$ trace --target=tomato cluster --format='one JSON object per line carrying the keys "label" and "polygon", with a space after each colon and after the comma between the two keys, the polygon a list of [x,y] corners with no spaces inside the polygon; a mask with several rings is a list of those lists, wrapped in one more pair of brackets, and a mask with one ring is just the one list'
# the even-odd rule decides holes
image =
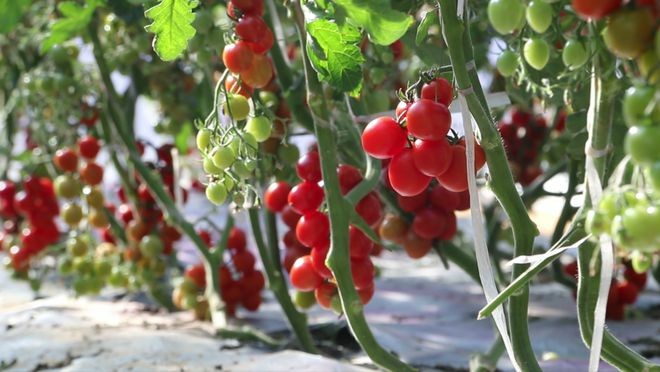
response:
{"label": "tomato cluster", "polygon": [[[362,134],[362,145],[366,153],[376,158],[389,160],[387,171],[390,186],[400,195],[410,197],[424,192],[434,178],[447,189],[456,192],[464,191],[468,188],[467,165],[467,154],[464,140],[447,137],[451,124],[451,115],[447,107],[453,99],[453,88],[445,78],[438,78],[421,87],[421,98],[412,102],[401,101],[396,110],[396,119],[389,117],[379,117],[368,123]],[[482,168],[485,163],[485,155],[479,144],[475,142],[475,172]]]}
{"label": "tomato cluster", "polygon": [[16,272],[25,272],[30,266],[30,259],[37,255],[50,245],[56,243],[59,239],[59,232],[56,221],[59,210],[52,182],[48,178],[33,176],[25,178],[22,184],[22,190],[19,191],[17,185],[10,181],[0,181],[0,215],[4,219],[3,230],[0,234],[0,242],[9,252],[9,263]]}
{"label": "tomato cluster", "polygon": [[[263,198],[265,207],[275,213],[280,213],[285,224],[291,228],[284,236],[283,241],[286,248],[284,259],[284,266],[289,272],[292,285],[301,292],[313,292],[317,303],[325,308],[339,310],[338,294],[333,274],[325,264],[330,247],[330,226],[327,214],[320,211],[324,198],[323,188],[319,184],[322,180],[319,154],[315,149],[300,158],[296,165],[296,172],[301,182],[294,186],[282,181],[271,184],[266,190]],[[375,244],[358,227],[350,225],[349,230],[349,251],[351,259],[351,270],[355,286],[364,305],[369,302],[375,290],[374,283],[375,269],[370,256],[380,253],[381,247]],[[382,218],[382,206],[379,196],[372,191],[356,204],[356,212],[372,227],[377,226]],[[342,193],[346,194],[362,181],[362,176],[357,168],[343,164],[338,167],[337,172]]]}
{"label": "tomato cluster", "polygon": [[531,113],[519,108],[514,107],[506,114],[498,124],[498,128],[502,137],[509,162],[515,179],[524,186],[526,186],[533,182],[542,172],[540,165],[540,160],[541,148],[548,134],[548,130],[546,120],[542,116]]}
{"label": "tomato cluster", "polygon": [[[624,320],[625,316],[625,307],[628,305],[633,305],[637,300],[640,292],[645,289],[648,277],[646,272],[639,273],[633,269],[633,265],[629,262],[623,262],[620,275],[622,278],[614,278],[611,284],[606,307],[606,318],[613,320]],[[564,265],[564,272],[569,276],[573,278],[577,278],[578,272],[577,260]]]}
{"label": "tomato cluster", "polygon": [[[249,311],[257,311],[262,301],[261,292],[265,286],[265,279],[263,273],[255,267],[255,257],[247,248],[247,242],[245,232],[238,228],[231,228],[227,242],[228,260],[218,268],[218,272],[220,283],[220,295],[225,304],[225,311],[227,315],[234,316],[239,305]],[[201,263],[187,267],[184,277],[175,288],[172,294],[174,304],[180,309],[194,309],[196,316],[200,319],[208,319],[210,315],[208,311],[208,304],[203,292],[207,288],[205,267]],[[207,231],[202,230],[198,233],[205,241],[209,249],[212,249],[211,236]]]}

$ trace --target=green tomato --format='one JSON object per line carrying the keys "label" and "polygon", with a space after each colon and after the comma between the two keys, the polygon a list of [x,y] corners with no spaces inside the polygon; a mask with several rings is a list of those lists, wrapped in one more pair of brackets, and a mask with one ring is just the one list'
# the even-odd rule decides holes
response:
{"label": "green tomato", "polygon": [[187,277],[184,277],[180,284],[178,288],[180,289],[183,294],[196,294],[199,289],[191,279]]}
{"label": "green tomato", "polygon": [[660,65],[660,62],[657,56],[653,50],[646,50],[637,60],[637,64],[641,74],[649,83],[653,84],[657,84],[660,80],[660,69],[655,68]]}
{"label": "green tomato", "polygon": [[630,128],[625,139],[625,149],[635,163],[648,165],[660,161],[660,153],[658,146],[660,143],[660,127],[656,126],[651,127],[635,126]]}
{"label": "green tomato", "polygon": [[235,184],[234,180],[230,177],[226,177],[228,176],[224,177],[222,181],[224,184],[227,190],[228,191],[232,191],[235,185]]}
{"label": "green tomato", "polygon": [[652,164],[645,170],[645,171],[647,178],[650,182],[655,191],[656,191],[660,192],[660,162],[656,162]]}
{"label": "green tomato", "polygon": [[516,71],[518,67],[519,63],[519,59],[517,54],[509,50],[504,50],[500,55],[497,60],[496,67],[500,74],[505,77],[509,77],[513,75]]}
{"label": "green tomato", "polygon": [[94,270],[96,274],[102,277],[106,277],[110,275],[112,271],[112,262],[107,259],[103,258],[96,260],[95,262],[95,266]]}
{"label": "green tomato", "polygon": [[272,92],[268,91],[260,91],[259,94],[259,98],[262,103],[268,108],[272,110],[276,109],[279,103],[279,100],[276,94]]}
{"label": "green tomato", "polygon": [[610,221],[604,214],[594,210],[590,210],[587,214],[585,225],[586,231],[591,234],[598,236],[609,232],[611,228]]}
{"label": "green tomato", "polygon": [[88,247],[86,243],[81,238],[77,237],[73,237],[68,239],[66,244],[67,250],[70,255],[74,257],[79,257],[83,256],[87,253]]}
{"label": "green tomato", "polygon": [[241,135],[243,141],[246,148],[250,153],[256,151],[258,151],[258,142],[254,135],[251,135],[253,134],[246,132],[242,132]]}
{"label": "green tomato", "polygon": [[108,279],[109,284],[114,287],[123,288],[127,287],[129,283],[129,279],[126,273],[123,272],[120,268],[114,267]]}
{"label": "green tomato", "polygon": [[62,219],[67,225],[71,226],[75,226],[79,224],[83,217],[83,213],[81,208],[78,204],[72,203],[67,203],[62,207],[60,215]]}
{"label": "green tomato", "polygon": [[60,261],[58,267],[59,272],[63,275],[68,275],[72,273],[73,271],[73,263],[72,258],[64,256]]}
{"label": "green tomato", "polygon": [[207,199],[216,205],[222,205],[225,201],[227,197],[227,191],[225,185],[222,183],[217,182],[213,182],[208,185],[205,192]]}
{"label": "green tomato", "polygon": [[229,94],[222,104],[222,109],[224,113],[233,119],[238,121],[245,120],[248,116],[250,112],[250,108],[248,100],[244,96],[235,94]]}
{"label": "green tomato", "polygon": [[257,116],[249,119],[246,124],[245,131],[253,136],[256,141],[260,143],[264,141],[269,138],[272,130],[272,122],[267,117],[263,116]]}
{"label": "green tomato", "polygon": [[197,306],[198,302],[197,298],[197,294],[188,294],[183,296],[182,303],[182,307],[185,309],[189,310],[193,309]]}
{"label": "green tomato", "polygon": [[300,151],[296,145],[292,144],[283,144],[278,147],[277,152],[278,156],[282,163],[287,164],[295,164],[300,156]]}
{"label": "green tomato", "polygon": [[633,247],[646,251],[652,251],[656,249],[659,237],[657,228],[660,226],[660,209],[653,207],[644,208],[637,207],[633,208],[627,208],[622,215],[622,221],[626,236],[631,239]]}
{"label": "green tomato", "polygon": [[307,292],[299,291],[295,291],[293,301],[296,306],[301,309],[308,309],[315,305],[316,303],[315,295],[313,291]]}
{"label": "green tomato", "polygon": [[[623,112],[625,121],[628,126],[643,125],[649,125],[660,122],[660,103],[655,98],[656,93],[655,88],[649,86],[637,87],[634,86],[629,88],[626,92],[623,104]],[[651,105],[656,105],[651,114],[650,111]]]}
{"label": "green tomato", "polygon": [[246,165],[245,163],[241,162],[235,162],[232,167],[232,169],[237,176],[242,179],[247,179],[252,175],[250,170]]}
{"label": "green tomato", "polygon": [[218,175],[223,173],[223,170],[215,166],[215,165],[212,159],[206,156],[203,160],[203,170],[208,174],[214,174]]}
{"label": "green tomato", "polygon": [[613,219],[618,213],[617,202],[617,198],[616,194],[610,192],[603,195],[599,203],[598,207],[598,211],[604,214],[609,219]]}
{"label": "green tomato", "polygon": [[214,151],[212,157],[213,164],[220,170],[224,170],[230,167],[236,159],[236,155],[234,153],[231,148],[218,146]]}
{"label": "green tomato", "polygon": [[537,38],[532,38],[527,41],[524,46],[523,51],[524,57],[528,64],[532,67],[537,70],[541,70],[545,67],[549,60],[550,52],[550,48],[548,44],[545,40]]}
{"label": "green tomato", "polygon": [[88,278],[79,277],[73,280],[73,288],[76,295],[83,295],[89,292],[90,290],[90,283]]}
{"label": "green tomato", "polygon": [[513,32],[524,20],[525,12],[525,8],[521,0],[491,0],[488,5],[487,11],[489,20],[494,29],[501,34],[508,34]]}
{"label": "green tomato", "polygon": [[583,44],[576,40],[569,40],[565,45],[562,54],[562,59],[565,66],[572,70],[577,69],[581,67],[587,62],[588,58],[588,54]]}
{"label": "green tomato", "polygon": [[91,257],[75,257],[73,261],[73,267],[76,273],[81,275],[93,273],[94,268],[94,264]]}
{"label": "green tomato", "polygon": [[144,256],[149,257],[155,257],[163,252],[164,246],[162,240],[158,237],[154,235],[147,235],[142,238],[139,244],[140,251]]}
{"label": "green tomato", "polygon": [[209,130],[204,128],[199,130],[196,136],[196,144],[199,151],[202,152],[206,151],[206,150],[210,143],[211,135],[211,131],[209,131]]}
{"label": "green tomato", "polygon": [[553,14],[552,7],[548,4],[539,0],[533,0],[528,6],[526,10],[526,16],[527,22],[534,31],[538,33],[544,33],[548,29],[552,22]]}
{"label": "green tomato", "polygon": [[643,273],[649,270],[652,264],[653,259],[651,254],[642,252],[638,250],[636,250],[631,253],[630,257],[632,265],[633,270],[638,273]]}
{"label": "green tomato", "polygon": [[81,192],[81,186],[79,181],[74,177],[70,174],[64,174],[56,177],[54,183],[54,187],[56,195],[61,198],[68,199],[73,199],[79,197]]}

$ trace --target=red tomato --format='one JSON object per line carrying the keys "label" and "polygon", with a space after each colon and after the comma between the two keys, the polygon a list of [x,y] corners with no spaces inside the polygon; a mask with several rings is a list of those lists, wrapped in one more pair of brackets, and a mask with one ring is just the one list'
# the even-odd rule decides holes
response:
{"label": "red tomato", "polygon": [[206,283],[205,270],[203,264],[200,263],[187,268],[184,275],[192,280],[195,285],[200,289],[206,288]]}
{"label": "red tomato", "polygon": [[371,301],[375,292],[375,285],[372,285],[372,286],[358,290],[358,295],[362,304],[365,305]]}
{"label": "red tomato", "polygon": [[406,115],[407,128],[410,134],[418,138],[426,140],[433,140],[437,141],[444,140],[451,126],[451,114],[445,105],[436,102],[432,100],[423,98],[413,103],[409,108]]}
{"label": "red tomato", "polygon": [[616,284],[616,289],[618,293],[620,301],[625,304],[633,304],[636,302],[640,290],[634,283],[627,281],[623,281]]}
{"label": "red tomato", "polygon": [[316,183],[307,181],[303,181],[297,185],[289,192],[288,199],[288,203],[293,209],[295,211],[300,214],[304,214],[318,209],[323,201],[324,197],[323,189]]}
{"label": "red tomato", "polygon": [[365,235],[361,230],[356,227],[351,225],[349,228],[349,249],[351,258],[360,258],[368,256],[371,252],[373,248],[373,243],[370,238]]}
{"label": "red tomato", "polygon": [[324,278],[329,279],[333,277],[331,270],[327,266],[325,262],[329,250],[329,246],[330,242],[326,239],[326,240],[319,244],[313,247],[310,253],[313,265],[316,271],[320,276]]}
{"label": "red tomato", "polygon": [[433,100],[434,101],[443,104],[448,107],[453,99],[453,88],[450,82],[444,78],[440,77],[424,85],[421,91],[421,98]]}
{"label": "red tomato", "polygon": [[283,209],[281,214],[282,220],[289,228],[294,229],[296,228],[298,220],[301,218],[301,215],[294,210],[290,205],[286,205]]}
{"label": "red tomato", "polygon": [[250,272],[254,270],[255,260],[256,262],[254,255],[250,251],[246,250],[236,251],[232,252],[231,258],[235,268],[237,270],[244,273],[246,272]]}
{"label": "red tomato", "polygon": [[227,244],[227,248],[234,251],[245,250],[247,243],[245,232],[239,228],[233,227],[230,232],[228,237]]}
{"label": "red tomato", "polygon": [[298,221],[296,229],[296,236],[299,242],[308,247],[313,247],[322,243],[329,238],[330,230],[330,226],[328,217],[324,213],[316,211],[312,211],[303,215],[303,217]]}
{"label": "red tomato", "polygon": [[287,204],[288,196],[291,190],[291,186],[288,182],[280,181],[272,184],[267,188],[264,194],[264,204],[267,209],[272,212],[275,213],[281,212]]}
{"label": "red tomato", "polygon": [[621,7],[622,4],[622,0],[572,0],[572,5],[577,14],[581,17],[588,20],[599,20]]}
{"label": "red tomato", "polygon": [[459,193],[453,192],[445,188],[441,185],[437,185],[431,190],[430,195],[430,199],[432,204],[437,208],[447,211],[454,211],[459,207],[460,199]]}
{"label": "red tomato", "polygon": [[303,180],[313,182],[318,182],[322,180],[322,176],[319,153],[315,151],[311,151],[299,158],[299,159],[296,165],[296,172],[299,177]]}
{"label": "red tomato", "polygon": [[72,150],[68,148],[60,149],[56,151],[53,159],[54,165],[62,171],[73,172],[77,171],[78,161],[78,157],[76,153]]}
{"label": "red tomato", "polygon": [[370,257],[368,255],[367,257],[355,259],[351,259],[351,264],[350,262],[352,276],[355,288],[359,290],[367,288],[373,285],[375,274],[375,269]]}
{"label": "red tomato", "polygon": [[344,164],[338,166],[337,174],[341,190],[343,195],[345,195],[349,192],[363,180],[363,178],[358,169],[350,165]]}
{"label": "red tomato", "polygon": [[379,223],[382,217],[382,207],[380,199],[377,193],[371,192],[358,202],[355,208],[356,212],[364,219],[366,223],[372,227]]}
{"label": "red tomato", "polygon": [[294,263],[290,272],[290,277],[293,287],[301,291],[311,291],[317,289],[323,282],[323,278],[315,271],[311,256],[307,255],[299,258]]}
{"label": "red tomato", "polygon": [[241,74],[241,78],[251,87],[258,88],[264,88],[272,79],[274,74],[272,65],[270,60],[267,56],[256,54],[253,59],[251,67]]}
{"label": "red tomato", "polygon": [[97,185],[101,183],[103,179],[103,174],[104,172],[102,167],[97,164],[93,162],[87,162],[80,168],[80,176],[82,181],[87,184],[92,186]]}
{"label": "red tomato", "polygon": [[403,196],[413,196],[421,193],[427,188],[432,178],[420,172],[416,167],[414,163],[413,153],[411,149],[405,149],[393,158],[390,163],[388,169],[388,173],[389,181],[393,189],[399,194]]}
{"label": "red tomato", "polygon": [[229,71],[236,74],[239,74],[246,71],[251,67],[254,55],[251,49],[246,42],[239,41],[234,44],[229,44],[224,47],[222,55],[223,62]]}
{"label": "red tomato", "polygon": [[414,143],[412,150],[414,163],[417,169],[424,174],[431,177],[438,176],[445,172],[450,167],[452,153],[451,148],[445,138],[435,141],[417,139]]}
{"label": "red tomato", "polygon": [[365,128],[362,134],[361,140],[364,151],[371,156],[380,159],[389,159],[404,150],[407,144],[407,132],[399,126],[395,119],[388,117],[380,117],[371,121]]}
{"label": "red tomato", "polygon": [[80,155],[88,159],[94,159],[97,155],[100,149],[100,145],[98,139],[90,135],[82,137],[78,142],[78,146]]}
{"label": "red tomato", "polygon": [[424,206],[428,203],[429,196],[428,192],[423,192],[414,196],[405,196],[397,195],[397,201],[399,206],[403,211],[407,212],[412,213],[418,210]]}
{"label": "red tomato", "polygon": [[335,285],[329,282],[324,282],[315,289],[315,297],[318,304],[322,307],[326,309],[330,309],[333,298],[337,295],[337,289]]}
{"label": "red tomato", "polygon": [[432,207],[428,207],[416,212],[413,222],[411,226],[416,235],[425,239],[434,239],[440,237],[446,229],[448,221],[447,215],[439,210]]}
{"label": "red tomato", "polygon": [[397,120],[404,118],[407,113],[407,111],[411,104],[410,102],[400,101],[397,105],[395,111],[396,116]]}

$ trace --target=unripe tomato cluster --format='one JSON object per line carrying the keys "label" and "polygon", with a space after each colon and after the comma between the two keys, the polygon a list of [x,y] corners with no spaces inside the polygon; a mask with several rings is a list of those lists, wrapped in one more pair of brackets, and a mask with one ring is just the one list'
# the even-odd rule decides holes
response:
{"label": "unripe tomato cluster", "polygon": [[59,239],[59,233],[56,221],[59,212],[59,208],[51,180],[43,177],[29,176],[22,183],[22,190],[18,190],[18,185],[8,180],[0,182],[0,215],[3,219],[3,230],[0,234],[0,248],[7,250],[9,255],[7,263],[18,273],[25,273],[30,267],[30,260],[50,245],[55,244]]}
{"label": "unripe tomato cluster", "polygon": [[[390,186],[400,195],[410,197],[424,192],[434,178],[447,189],[456,192],[465,191],[468,187],[467,164],[467,154],[464,139],[448,138],[448,133],[451,127],[451,115],[447,107],[453,99],[453,88],[445,78],[438,78],[422,86],[420,98],[412,102],[401,101],[396,110],[397,118],[379,117],[368,123],[362,134],[362,146],[366,153],[376,158],[389,160],[387,171]],[[482,168],[485,163],[485,155],[479,144],[475,142],[475,172]]]}
{"label": "unripe tomato cluster", "polygon": [[542,146],[548,134],[548,130],[546,120],[540,115],[536,116],[531,113],[519,108],[513,107],[502,119],[498,124],[498,129],[503,140],[509,163],[511,167],[514,178],[524,186],[526,186],[533,182],[542,172],[540,165],[540,156]]}
{"label": "unripe tomato cluster", "polygon": [[[645,270],[639,272],[632,267],[635,266],[626,260],[617,270],[619,275],[615,275],[611,283],[606,308],[606,318],[612,320],[624,320],[626,306],[634,304],[637,300],[640,293],[645,289],[648,276]],[[577,260],[564,265],[564,272],[570,277],[576,279],[578,274],[578,269]]]}
{"label": "unripe tomato cluster", "polygon": [[[234,316],[239,305],[249,311],[257,311],[262,301],[261,292],[265,286],[265,279],[263,273],[255,267],[255,258],[251,251],[247,250],[247,242],[245,232],[238,228],[233,228],[230,232],[225,253],[228,258],[218,269],[220,284],[220,295],[225,305],[225,311],[228,316]],[[176,286],[172,294],[174,305],[181,309],[193,309],[198,319],[207,319],[211,316],[208,312],[208,303],[203,294],[207,285],[205,267],[201,263],[187,267],[183,278]],[[204,239],[209,249],[212,249],[211,236],[207,231],[200,231],[199,235]]]}
{"label": "unripe tomato cluster", "polygon": [[[286,248],[284,259],[284,266],[289,272],[292,285],[301,292],[313,292],[317,303],[322,307],[339,311],[338,295],[333,273],[325,264],[330,247],[330,226],[327,214],[321,211],[324,198],[323,188],[319,184],[322,180],[319,153],[314,149],[300,158],[296,165],[296,172],[301,182],[294,186],[282,181],[271,184],[264,193],[264,204],[272,213],[280,213],[284,223],[292,229],[284,235],[283,241]],[[356,227],[351,225],[349,229],[349,249],[352,275],[354,283],[363,304],[368,303],[374,292],[375,269],[370,256],[378,253],[382,249]],[[382,207],[380,199],[375,192],[371,192],[357,203],[356,212],[372,227],[378,226],[382,218]],[[346,164],[338,166],[337,172],[342,194],[346,194],[362,181],[362,176],[358,169]],[[296,296],[302,308],[303,299],[312,295],[300,294]]]}

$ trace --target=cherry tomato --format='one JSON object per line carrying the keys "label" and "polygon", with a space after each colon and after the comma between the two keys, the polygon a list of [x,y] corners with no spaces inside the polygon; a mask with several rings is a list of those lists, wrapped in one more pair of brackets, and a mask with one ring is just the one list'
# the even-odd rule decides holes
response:
{"label": "cherry tomato", "polygon": [[322,307],[326,309],[330,309],[333,299],[338,296],[337,289],[335,285],[329,282],[323,282],[315,289],[314,293],[317,303]]}
{"label": "cherry tomato", "polygon": [[373,243],[369,237],[364,234],[361,230],[356,227],[351,225],[349,228],[349,250],[351,258],[360,258],[369,256],[373,248]]}
{"label": "cherry tomato", "polygon": [[94,159],[97,155],[100,149],[100,145],[98,139],[90,135],[82,137],[78,142],[78,147],[80,155],[85,158],[90,159]]}
{"label": "cherry tomato", "polygon": [[227,92],[228,92],[240,95],[245,97],[250,98],[253,92],[253,88],[248,85],[243,81],[239,81],[234,75],[230,74],[226,77],[224,85]]}
{"label": "cherry tomato", "polygon": [[361,182],[363,178],[358,169],[350,165],[342,164],[338,166],[337,174],[342,194],[345,195]]}
{"label": "cherry tomato", "polygon": [[352,259],[350,263],[352,276],[355,288],[359,290],[367,288],[373,285],[375,274],[375,269],[370,257],[366,256],[368,257]]}
{"label": "cherry tomato", "polygon": [[404,241],[408,226],[405,220],[397,215],[390,214],[386,215],[381,224],[379,230],[379,234],[382,239],[388,240],[396,243],[400,243]]}
{"label": "cherry tomato", "polygon": [[365,305],[371,301],[375,292],[375,285],[372,285],[372,286],[358,290],[358,295],[362,304]]}
{"label": "cherry tomato", "polygon": [[576,40],[569,40],[565,45],[562,54],[562,58],[564,65],[568,67],[571,71],[579,68],[583,66],[588,60],[588,54],[583,44]]}
{"label": "cherry tomato", "polygon": [[382,207],[380,199],[377,193],[371,192],[358,202],[355,209],[358,214],[364,219],[367,224],[371,226],[375,226],[381,220],[382,216]]}
{"label": "cherry tomato", "polygon": [[[448,107],[451,103],[453,99],[453,88],[450,82],[444,78],[440,77],[422,86],[421,94],[421,98],[425,99],[429,99],[442,104]],[[398,112],[397,115],[398,118]]]}
{"label": "cherry tomato", "polygon": [[239,41],[234,44],[229,44],[224,47],[222,55],[223,62],[229,71],[236,74],[239,74],[246,71],[251,67],[254,55],[253,52],[246,42]]}
{"label": "cherry tomato", "polygon": [[644,127],[646,126],[635,126],[630,128],[625,139],[625,150],[631,157],[633,161],[639,164],[651,164],[660,161],[660,152],[657,147],[660,140],[660,127],[654,126]]}
{"label": "cherry tomato", "polygon": [[403,151],[407,144],[407,132],[399,126],[397,122],[393,118],[387,117],[380,117],[371,121],[365,128],[361,138],[364,151],[371,156],[380,159],[388,159]]}
{"label": "cherry tomato", "polygon": [[199,264],[188,267],[185,272],[185,277],[190,278],[197,288],[202,289],[206,287],[206,278],[204,266],[202,264]]}
{"label": "cherry tomato", "polygon": [[414,143],[412,150],[414,163],[417,169],[422,173],[428,176],[432,177],[440,175],[448,169],[451,163],[452,152],[450,146],[444,137],[443,139],[436,141],[417,139]]}
{"label": "cherry tomato", "polygon": [[406,196],[413,196],[421,193],[427,188],[432,178],[420,172],[416,167],[414,163],[413,153],[411,149],[406,149],[391,159],[388,169],[388,175],[391,186],[399,195]]}
{"label": "cherry tomato", "polygon": [[324,278],[329,279],[333,277],[332,273],[325,263],[329,249],[329,245],[330,243],[327,238],[323,242],[317,245],[312,248],[310,254],[314,268],[319,275]]}
{"label": "cherry tomato", "polygon": [[100,184],[102,182],[103,178],[104,171],[102,167],[93,162],[89,161],[84,163],[80,170],[80,177],[83,182],[87,184],[92,186]]}
{"label": "cherry tomato", "polygon": [[640,8],[636,9],[623,9],[612,14],[603,33],[603,37],[606,45],[611,52],[620,58],[633,59],[639,56],[653,44],[653,37],[657,27],[655,20],[650,10],[646,8]]}
{"label": "cherry tomato", "polygon": [[397,202],[399,206],[402,210],[406,212],[413,213],[420,209],[428,204],[429,195],[428,192],[423,192],[419,194],[414,196],[405,196],[397,195]]}
{"label": "cherry tomato", "polygon": [[232,252],[237,251],[245,250],[247,246],[247,240],[245,232],[239,228],[233,227],[230,231],[227,242],[227,248],[231,250]]}
{"label": "cherry tomato", "polygon": [[53,159],[54,165],[58,168],[63,171],[72,172],[76,172],[78,165],[78,155],[72,150],[68,148],[60,149],[56,151]]}
{"label": "cherry tomato", "polygon": [[254,256],[249,250],[245,250],[232,251],[232,261],[236,270],[243,273],[250,272],[254,270],[254,266],[256,261]]}
{"label": "cherry tomato", "polygon": [[417,259],[424,257],[429,251],[432,247],[432,241],[427,239],[422,238],[415,234],[412,227],[406,234],[403,244],[404,249],[410,258]]}
{"label": "cherry tomato", "polygon": [[534,31],[539,34],[544,33],[548,29],[552,22],[553,17],[553,13],[552,6],[546,2],[539,0],[534,0],[527,5],[526,12],[526,16],[527,22]]}
{"label": "cherry tomato", "polygon": [[536,38],[531,38],[524,44],[523,51],[523,55],[527,63],[532,67],[537,70],[542,70],[547,64],[549,60],[550,54],[550,48],[548,44],[544,39]]}
{"label": "cherry tomato", "polygon": [[447,226],[448,219],[445,213],[432,207],[427,207],[417,212],[413,220],[411,227],[415,234],[422,238],[431,240],[440,237],[444,232]]}
{"label": "cherry tomato", "polygon": [[487,10],[488,18],[491,24],[496,31],[501,34],[508,34],[516,30],[524,19],[525,13],[525,7],[520,0],[491,0],[488,5]]}
{"label": "cherry tomato", "polygon": [[496,65],[498,71],[501,75],[505,77],[509,77],[513,75],[517,69],[519,64],[519,58],[517,54],[509,50],[504,50],[500,55],[497,60]]}
{"label": "cherry tomato", "polygon": [[606,16],[620,7],[622,3],[622,0],[572,0],[572,5],[577,14],[581,17],[588,20],[598,20]]}
{"label": "cherry tomato", "polygon": [[272,79],[274,74],[272,65],[270,60],[267,56],[256,54],[253,59],[252,66],[241,75],[242,79],[251,87],[258,88],[264,88]]}
{"label": "cherry tomato", "polygon": [[317,289],[323,282],[323,278],[315,271],[311,256],[307,255],[299,258],[294,263],[290,272],[290,280],[293,287],[301,291],[311,291]]}
{"label": "cherry tomato", "polygon": [[317,210],[323,201],[324,197],[323,189],[316,183],[307,181],[304,181],[293,187],[293,188],[289,193],[288,198],[288,202],[295,212],[302,214]]}
{"label": "cherry tomato", "polygon": [[460,193],[453,192],[445,188],[441,185],[436,185],[431,191],[429,197],[432,205],[442,210],[449,211],[453,211],[458,209],[461,200]]}
{"label": "cherry tomato", "polygon": [[298,221],[301,217],[301,214],[297,213],[290,205],[286,205],[282,210],[281,214],[282,220],[289,228],[294,229],[295,229]]}
{"label": "cherry tomato", "polygon": [[281,212],[287,204],[288,195],[291,190],[291,186],[288,182],[280,181],[272,184],[267,188],[264,194],[264,204],[268,210],[274,213]]}
{"label": "cherry tomato", "polygon": [[310,151],[299,159],[296,165],[296,172],[299,177],[303,180],[312,182],[316,183],[322,180],[322,175],[321,171],[320,158],[318,152],[314,151]]}
{"label": "cherry tomato", "polygon": [[467,164],[465,148],[458,145],[456,145],[451,147],[453,155],[452,156],[452,161],[449,168],[440,176],[436,177],[440,184],[450,191],[457,192],[465,191],[468,187],[467,170]]}
{"label": "cherry tomato", "polygon": [[420,139],[427,140],[432,140],[439,141],[444,140],[451,126],[451,115],[446,106],[429,99],[422,98],[418,101],[414,102],[409,108],[406,115],[407,129],[410,134]]}
{"label": "cherry tomato", "polygon": [[296,228],[296,237],[302,244],[310,248],[320,244],[328,238],[330,231],[329,219],[324,213],[316,211],[311,211],[303,215],[298,222]]}

